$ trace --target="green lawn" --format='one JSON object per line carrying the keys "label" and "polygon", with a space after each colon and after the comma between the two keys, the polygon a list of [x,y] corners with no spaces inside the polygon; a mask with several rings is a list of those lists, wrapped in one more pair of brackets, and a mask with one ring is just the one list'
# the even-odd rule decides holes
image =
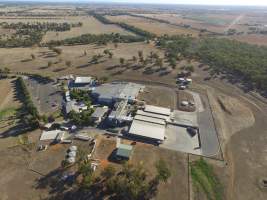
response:
{"label": "green lawn", "polygon": [[222,200],[223,198],[223,188],[221,183],[220,183],[218,178],[214,173],[211,165],[208,164],[203,158],[191,163],[191,176],[193,183],[194,187],[197,187],[197,189],[202,190],[205,194],[208,200]]}

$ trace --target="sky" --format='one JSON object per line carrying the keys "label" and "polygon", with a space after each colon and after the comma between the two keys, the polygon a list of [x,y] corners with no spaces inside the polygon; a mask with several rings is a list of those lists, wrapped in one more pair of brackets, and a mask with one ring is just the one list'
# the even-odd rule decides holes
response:
{"label": "sky", "polygon": [[265,5],[266,7],[267,3],[267,0],[107,0],[105,1],[116,2],[124,2],[143,3],[153,3],[172,4],[195,4],[200,5],[204,4],[205,5],[260,5],[258,6]]}
{"label": "sky", "polygon": [[141,3],[170,4],[186,4],[205,5],[242,5],[247,6],[245,5],[260,6],[267,6],[267,0],[2,0],[5,1],[27,1],[52,2],[79,2],[100,2],[98,3],[108,2],[113,3],[111,2],[126,3]]}

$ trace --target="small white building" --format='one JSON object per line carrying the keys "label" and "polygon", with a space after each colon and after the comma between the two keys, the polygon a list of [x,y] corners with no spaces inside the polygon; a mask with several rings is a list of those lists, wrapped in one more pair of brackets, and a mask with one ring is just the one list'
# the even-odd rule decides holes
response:
{"label": "small white building", "polygon": [[70,80],[68,85],[70,89],[74,89],[87,90],[91,90],[92,88],[95,84],[95,79],[93,77],[87,76],[88,77],[82,76],[76,76],[75,79]]}
{"label": "small white building", "polygon": [[57,140],[58,138],[63,139],[64,135],[64,131],[58,130],[53,130],[51,131],[43,131],[40,138],[41,141],[50,140]]}

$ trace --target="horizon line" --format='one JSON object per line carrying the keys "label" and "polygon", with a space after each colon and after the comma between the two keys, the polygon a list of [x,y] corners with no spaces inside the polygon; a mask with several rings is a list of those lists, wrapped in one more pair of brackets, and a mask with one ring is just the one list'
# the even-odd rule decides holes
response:
{"label": "horizon line", "polygon": [[263,5],[247,4],[241,4],[243,5],[237,4],[211,4],[205,3],[201,4],[189,3],[173,3],[149,2],[138,2],[140,3],[133,2],[110,0],[112,1],[102,0],[98,1],[92,0],[80,0],[82,1],[76,0],[14,0],[8,1],[10,0],[2,1],[0,0],[0,4],[7,3],[63,3],[80,4],[85,3],[104,4],[123,4],[142,5],[164,5],[191,6],[221,6],[238,7],[236,6],[243,7],[267,7],[267,5]]}

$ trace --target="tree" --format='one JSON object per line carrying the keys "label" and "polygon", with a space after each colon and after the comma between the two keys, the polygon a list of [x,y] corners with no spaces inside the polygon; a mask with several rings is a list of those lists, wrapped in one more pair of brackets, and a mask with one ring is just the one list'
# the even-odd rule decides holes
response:
{"label": "tree", "polygon": [[120,65],[122,66],[124,64],[125,60],[124,58],[120,58]]}
{"label": "tree", "polygon": [[161,69],[163,66],[163,59],[159,58],[156,60],[156,65],[158,65]]}
{"label": "tree", "polygon": [[65,64],[66,66],[71,67],[72,66],[72,62],[70,61],[66,61]]}
{"label": "tree", "polygon": [[32,61],[33,60],[36,58],[34,54],[31,54]]}
{"label": "tree", "polygon": [[188,65],[185,69],[190,72],[194,72],[194,66],[192,65]]}
{"label": "tree", "polygon": [[175,58],[171,58],[169,61],[170,66],[174,69],[175,69],[176,65],[176,59]]}
{"label": "tree", "polygon": [[139,58],[143,57],[143,51],[139,50],[138,53]]}
{"label": "tree", "polygon": [[97,64],[98,62],[99,57],[97,55],[93,55],[92,59],[92,63]]}
{"label": "tree", "polygon": [[51,67],[53,63],[51,62],[53,61],[48,61],[48,65],[46,66]]}
{"label": "tree", "polygon": [[110,54],[109,53],[109,50],[107,49],[106,49],[102,52],[106,55]]}
{"label": "tree", "polygon": [[109,58],[112,58],[113,57],[113,53],[111,52],[107,53],[109,54]]}

